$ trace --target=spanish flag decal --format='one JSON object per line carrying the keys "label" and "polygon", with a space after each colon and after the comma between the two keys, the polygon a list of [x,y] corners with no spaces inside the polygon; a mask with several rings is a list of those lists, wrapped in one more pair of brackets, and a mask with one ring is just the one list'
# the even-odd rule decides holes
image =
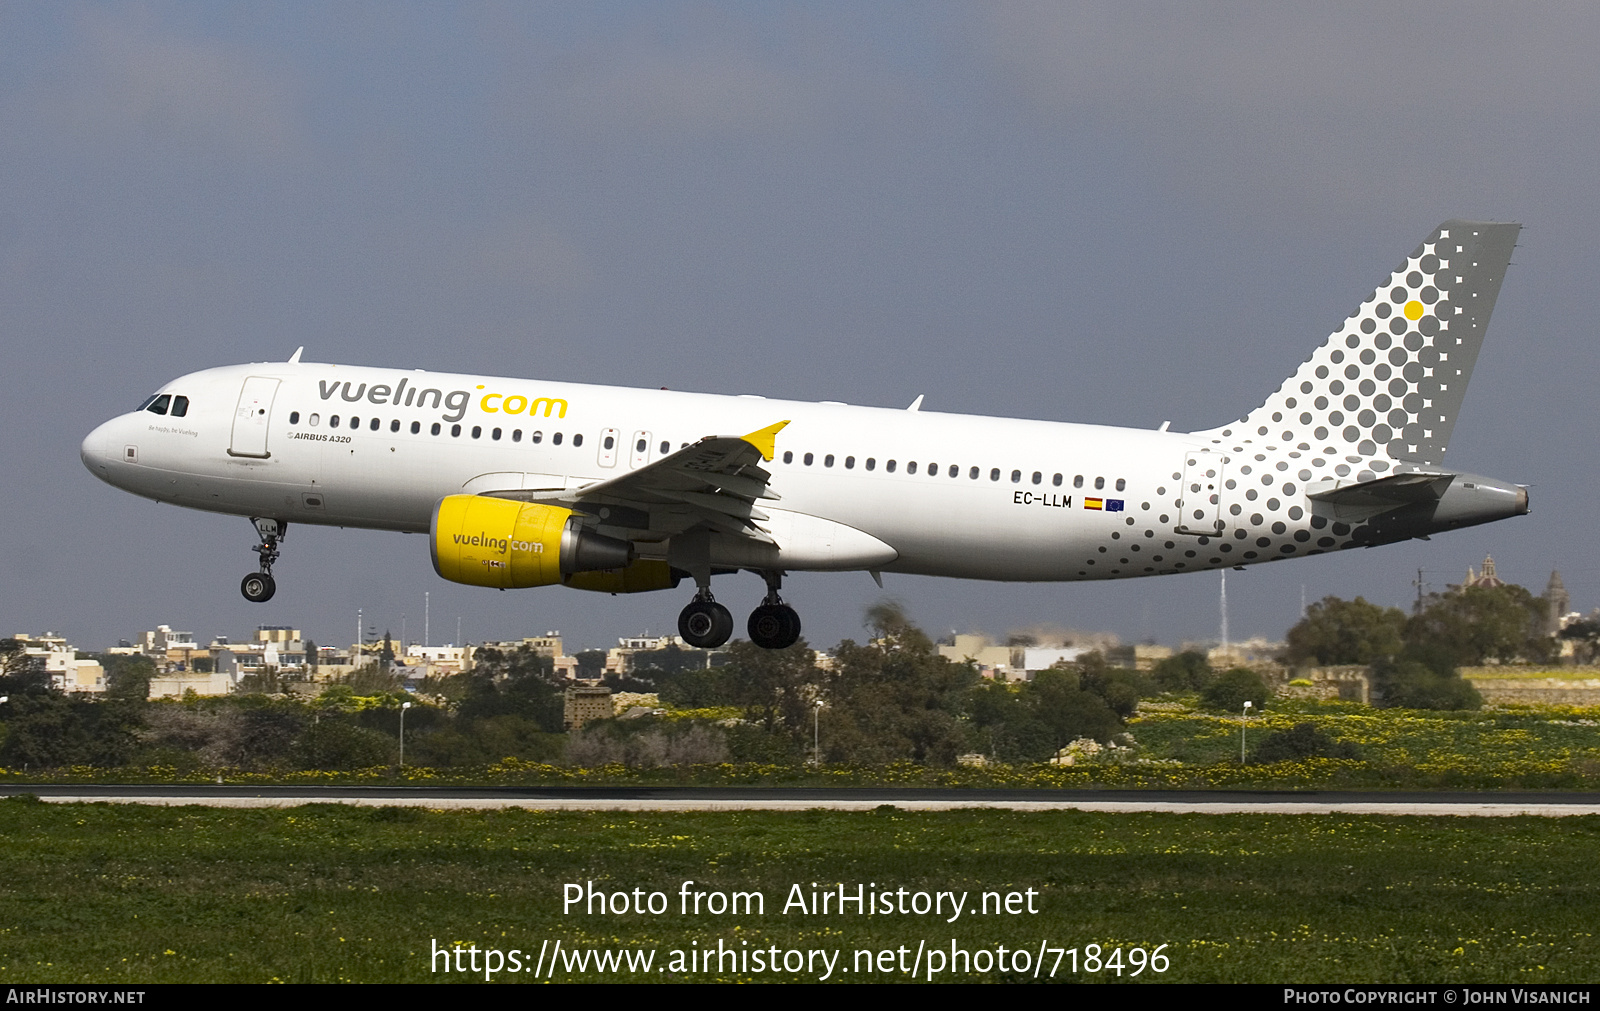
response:
{"label": "spanish flag decal", "polygon": [[1083,500],[1084,508],[1090,510],[1103,510],[1103,500],[1099,498],[1086,498]]}

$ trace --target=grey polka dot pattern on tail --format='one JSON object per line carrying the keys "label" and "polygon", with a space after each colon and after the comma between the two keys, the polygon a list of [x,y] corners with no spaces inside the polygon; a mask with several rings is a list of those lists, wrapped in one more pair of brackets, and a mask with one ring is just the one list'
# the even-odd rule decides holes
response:
{"label": "grey polka dot pattern on tail", "polygon": [[1442,460],[1518,230],[1517,226],[1451,221],[1435,230],[1271,398],[1236,424],[1198,435],[1257,442],[1272,438],[1288,443],[1299,437],[1331,442],[1344,452],[1395,464],[1438,466]]}

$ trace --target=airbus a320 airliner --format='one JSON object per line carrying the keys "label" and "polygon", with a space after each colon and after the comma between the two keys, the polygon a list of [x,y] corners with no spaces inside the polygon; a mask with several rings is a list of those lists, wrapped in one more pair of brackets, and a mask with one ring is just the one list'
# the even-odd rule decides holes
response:
{"label": "airbus a320 airliner", "polygon": [[208,369],[175,379],[130,412],[99,426],[82,442],[82,460],[103,481],[149,499],[250,518],[259,536],[259,567],[241,583],[246,598],[265,602],[275,593],[271,567],[293,522],[429,533],[434,570],[448,581],[501,589],[554,585],[613,593],[668,589],[691,577],[697,590],[678,620],[683,639],[701,648],[725,644],[735,628],[732,615],[712,594],[712,576],[744,569],[760,573],[769,590],[746,625],[752,642],[771,649],[794,644],[802,623],[779,593],[785,572],[860,570],[1013,581],[1120,579],[1244,565],[1408,539],[1527,513],[1526,488],[1445,467],[1445,452],[1520,226],[1449,220],[1434,231],[1265,403],[1235,423],[1191,433],[970,416],[903,410],[302,362],[263,363]]}

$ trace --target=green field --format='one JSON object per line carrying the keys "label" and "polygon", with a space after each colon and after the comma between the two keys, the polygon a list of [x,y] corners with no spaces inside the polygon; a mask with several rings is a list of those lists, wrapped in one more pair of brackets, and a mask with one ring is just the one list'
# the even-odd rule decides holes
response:
{"label": "green field", "polygon": [[[554,971],[550,978],[635,981],[812,980],[823,968],[755,972],[752,963],[672,968],[672,954],[714,948],[838,952],[833,981],[903,981],[917,946],[989,952],[987,971],[946,971],[934,978],[999,981],[1033,977],[1014,963],[995,965],[996,949],[1078,948],[1076,974],[1062,954],[1056,980],[1130,980],[1130,962],[1165,944],[1166,972],[1148,968],[1133,981],[1373,981],[1583,982],[1600,976],[1600,885],[1592,871],[1600,818],[1465,818],[958,812],[616,814],[536,811],[446,812],[327,805],[257,810],[54,804],[0,800],[0,830],[8,856],[0,885],[0,981],[13,982],[483,981],[484,972],[429,972],[432,944],[521,951],[531,966],[542,944],[654,953],[649,972]],[[962,917],[782,912],[792,886],[841,884],[970,895]],[[563,885],[588,881],[607,892],[661,891],[666,913],[563,914]],[[763,893],[765,913],[681,914],[678,896],[687,879],[695,890]],[[1123,971],[1084,971],[1089,944],[1122,950]],[[973,912],[985,892],[1017,895],[1014,914]],[[869,977],[855,951],[892,952]],[[496,982],[533,981],[534,973],[500,972]],[[1024,909],[1026,889],[1036,890],[1034,915]]]}

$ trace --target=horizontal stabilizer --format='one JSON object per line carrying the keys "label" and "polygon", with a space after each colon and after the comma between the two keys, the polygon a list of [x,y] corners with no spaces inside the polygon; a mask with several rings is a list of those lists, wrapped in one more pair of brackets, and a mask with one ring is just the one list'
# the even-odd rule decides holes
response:
{"label": "horizontal stabilizer", "polygon": [[1340,507],[1378,507],[1385,508],[1423,502],[1435,502],[1441,499],[1457,475],[1433,473],[1401,473],[1371,481],[1335,485],[1319,490],[1309,490],[1308,498]]}

